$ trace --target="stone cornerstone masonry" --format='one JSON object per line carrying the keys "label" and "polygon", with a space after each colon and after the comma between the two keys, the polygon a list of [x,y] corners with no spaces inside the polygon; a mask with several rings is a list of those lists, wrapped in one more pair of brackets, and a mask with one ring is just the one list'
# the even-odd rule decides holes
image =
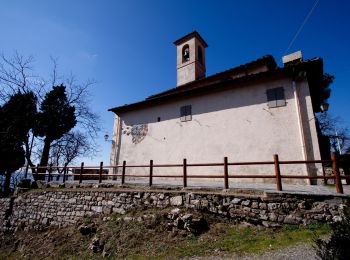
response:
{"label": "stone cornerstone masonry", "polygon": [[103,189],[63,189],[54,191],[45,190],[23,193],[11,198],[0,199],[0,231],[14,231],[19,226],[23,227],[36,224],[64,226],[75,223],[85,216],[114,213],[125,214],[128,210],[137,208],[168,207],[181,207],[202,210],[230,218],[244,220],[265,225],[277,223],[296,224],[308,224],[318,222],[328,222],[337,221],[341,219],[344,206],[348,204],[349,198],[345,196],[315,195],[276,193],[266,193],[259,195],[236,195],[222,192],[218,193],[198,191],[194,192],[186,191],[157,191],[145,190],[140,191]]}

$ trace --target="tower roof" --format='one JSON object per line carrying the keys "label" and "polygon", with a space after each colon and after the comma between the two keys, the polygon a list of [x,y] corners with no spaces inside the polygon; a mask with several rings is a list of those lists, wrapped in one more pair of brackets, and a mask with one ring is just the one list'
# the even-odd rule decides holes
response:
{"label": "tower roof", "polygon": [[197,31],[194,31],[182,37],[174,42],[175,45],[178,45],[192,38],[196,38],[203,44],[205,48],[209,46],[208,45],[200,35]]}

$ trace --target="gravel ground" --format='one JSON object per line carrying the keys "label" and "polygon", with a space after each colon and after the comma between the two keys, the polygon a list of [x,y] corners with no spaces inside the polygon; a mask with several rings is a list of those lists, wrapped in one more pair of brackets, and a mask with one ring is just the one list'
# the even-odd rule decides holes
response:
{"label": "gravel ground", "polygon": [[299,259],[306,260],[317,260],[315,251],[312,246],[312,244],[297,244],[286,248],[278,250],[271,251],[266,253],[262,255],[254,255],[232,256],[228,257],[222,256],[201,257],[185,258],[192,260],[207,260],[228,259],[251,260],[301,260]]}
{"label": "gravel ground", "polygon": [[293,246],[279,250],[271,251],[259,256],[248,256],[240,258],[239,257],[236,259],[253,260],[258,260],[256,259],[263,260],[296,260],[300,259],[307,260],[312,260],[317,259],[316,256],[315,250],[313,249],[312,244],[298,244]]}

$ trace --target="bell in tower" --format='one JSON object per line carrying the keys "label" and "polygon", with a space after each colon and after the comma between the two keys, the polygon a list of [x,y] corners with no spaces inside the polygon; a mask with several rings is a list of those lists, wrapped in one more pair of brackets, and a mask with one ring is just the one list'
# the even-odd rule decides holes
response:
{"label": "bell in tower", "polygon": [[206,72],[205,63],[205,48],[208,47],[207,43],[203,39],[198,32],[194,31],[195,32],[190,33],[174,42],[177,47],[177,87],[185,84],[205,77]]}

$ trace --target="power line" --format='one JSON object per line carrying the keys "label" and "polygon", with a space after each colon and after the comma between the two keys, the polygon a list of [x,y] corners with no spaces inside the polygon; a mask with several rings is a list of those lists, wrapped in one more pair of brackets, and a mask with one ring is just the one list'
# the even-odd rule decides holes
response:
{"label": "power line", "polygon": [[291,47],[302,30],[310,17],[313,12],[317,6],[319,2],[319,0],[315,0],[315,2],[311,9],[305,18],[303,22],[300,27],[296,33],[288,46],[289,47],[285,50],[285,54],[287,54],[287,53]]}

